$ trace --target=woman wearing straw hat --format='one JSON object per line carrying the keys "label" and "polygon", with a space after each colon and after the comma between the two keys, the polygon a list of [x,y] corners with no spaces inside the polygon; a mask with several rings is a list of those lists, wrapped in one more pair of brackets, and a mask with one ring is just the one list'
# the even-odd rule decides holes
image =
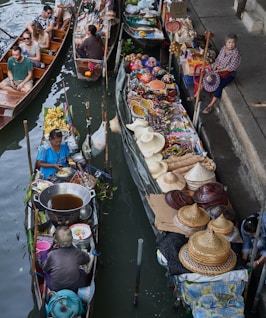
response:
{"label": "woman wearing straw hat", "polygon": [[[212,100],[209,104],[203,111],[204,114],[208,114],[212,112],[214,108],[215,104],[221,97],[223,89],[226,86],[235,78],[237,70],[241,62],[241,57],[240,52],[236,46],[237,36],[234,34],[228,34],[225,39],[225,44],[220,51],[213,68],[214,74],[218,74],[220,77],[220,82],[217,88],[215,87]],[[203,83],[203,87],[206,86],[208,92],[208,73],[204,76]],[[214,76],[211,78],[209,78],[209,82],[214,83],[213,86],[218,81],[214,81]]]}

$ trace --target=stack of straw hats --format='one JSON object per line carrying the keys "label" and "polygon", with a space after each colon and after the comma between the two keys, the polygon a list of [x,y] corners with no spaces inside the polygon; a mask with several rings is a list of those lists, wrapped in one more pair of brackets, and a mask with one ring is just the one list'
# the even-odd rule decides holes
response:
{"label": "stack of straw hats", "polygon": [[163,135],[156,132],[146,131],[141,134],[141,135],[139,139],[137,139],[137,144],[144,157],[149,157],[159,152],[164,148],[165,144],[165,139]]}
{"label": "stack of straw hats", "polygon": [[179,256],[180,261],[184,267],[193,272],[209,276],[213,276],[217,275],[233,270],[236,264],[236,256],[230,247],[230,243],[224,236],[209,229],[200,231],[192,235],[189,239],[187,244],[186,244],[180,249]]}
{"label": "stack of straw hats", "polygon": [[219,233],[225,235],[231,235],[234,229],[234,225],[231,221],[226,219],[222,213],[218,218],[211,220],[208,224],[208,228],[212,229],[215,233]]}
{"label": "stack of straw hats", "polygon": [[215,173],[205,168],[202,164],[198,162],[195,166],[184,175],[184,177],[186,181],[188,189],[195,191],[201,186],[207,183],[214,182],[216,181]]}
{"label": "stack of straw hats", "polygon": [[163,193],[166,193],[173,190],[184,190],[186,186],[186,182],[183,176],[179,174],[172,172],[167,172],[162,174],[156,179],[156,180],[161,189]]}
{"label": "stack of straw hats", "polygon": [[162,174],[166,173],[168,169],[168,166],[166,162],[162,160],[160,161],[152,161],[147,163],[148,167],[149,170],[153,178],[156,179]]}
{"label": "stack of straw hats", "polygon": [[173,222],[176,227],[183,233],[187,236],[189,236],[197,232],[205,229],[207,225],[210,220],[210,218],[207,212],[203,209],[198,206],[197,203],[195,203],[191,205],[186,205],[182,207],[178,210],[176,215],[174,217]]}

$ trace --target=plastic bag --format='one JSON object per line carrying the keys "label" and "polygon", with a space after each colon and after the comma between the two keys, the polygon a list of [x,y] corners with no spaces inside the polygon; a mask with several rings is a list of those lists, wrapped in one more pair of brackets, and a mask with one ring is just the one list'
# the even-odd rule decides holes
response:
{"label": "plastic bag", "polygon": [[98,130],[93,133],[91,137],[91,152],[94,157],[98,155],[104,150],[106,143],[106,126],[107,122],[103,121],[100,126]]}

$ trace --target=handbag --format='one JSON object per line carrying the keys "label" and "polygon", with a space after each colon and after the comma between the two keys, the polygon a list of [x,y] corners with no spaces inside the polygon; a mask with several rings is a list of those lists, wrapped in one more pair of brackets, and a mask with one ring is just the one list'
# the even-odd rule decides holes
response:
{"label": "handbag", "polygon": [[225,71],[217,73],[219,74],[221,78],[226,78],[230,76],[231,76],[232,72],[228,71]]}

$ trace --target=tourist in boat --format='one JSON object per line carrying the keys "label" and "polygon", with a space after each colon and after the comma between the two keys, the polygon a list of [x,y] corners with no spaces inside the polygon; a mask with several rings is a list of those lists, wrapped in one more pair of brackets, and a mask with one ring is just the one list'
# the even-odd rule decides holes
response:
{"label": "tourist in boat", "polygon": [[22,36],[23,38],[23,42],[18,45],[21,47],[23,55],[27,57],[32,61],[33,67],[44,68],[45,66],[45,64],[41,62],[41,57],[40,48],[38,42],[33,40],[32,39],[31,33],[29,31],[25,31]]}
{"label": "tourist in boat", "polygon": [[[247,261],[249,261],[252,252],[254,239],[255,239],[257,227],[258,226],[259,212],[251,215],[242,222],[241,229],[241,234],[243,239],[242,258]],[[253,265],[254,268],[258,267],[263,265],[266,257],[266,212],[264,212],[262,218],[262,222],[259,237],[257,244],[257,250],[258,248],[257,256]]]}
{"label": "tourist in boat", "polygon": [[75,1],[73,0],[56,0],[55,5],[55,10],[56,24],[55,29],[65,30],[69,24],[71,20],[72,14],[73,12],[76,16],[76,12]]}
{"label": "tourist in boat", "polygon": [[53,249],[49,252],[47,258],[42,267],[47,274],[47,283],[49,288],[54,291],[58,291],[64,289],[73,290],[71,291],[77,292],[79,288],[83,287],[88,286],[88,279],[87,275],[84,271],[80,270],[80,265],[84,265],[89,263],[90,259],[89,255],[83,252],[77,247],[72,244],[72,234],[71,229],[65,226],[60,226],[62,227],[58,227],[55,233],[55,245]]}
{"label": "tourist in boat", "polygon": [[89,25],[88,28],[87,34],[87,38],[82,42],[80,46],[76,48],[77,54],[78,52],[79,57],[84,58],[86,58],[100,60],[103,58],[104,52],[104,48],[101,37],[96,33],[97,29],[95,25]]}
{"label": "tourist in boat", "polygon": [[32,33],[33,33],[33,27],[36,22],[39,22],[42,26],[46,33],[47,32],[49,35],[50,39],[52,38],[53,34],[53,30],[55,26],[55,18],[53,14],[53,10],[49,5],[45,5],[43,8],[42,13],[36,16],[27,26],[28,30]]}
{"label": "tourist in boat", "polygon": [[50,177],[58,171],[62,169],[62,167],[67,166],[67,163],[73,164],[75,162],[71,159],[69,148],[67,143],[62,142],[62,131],[59,129],[53,129],[49,135],[49,141],[48,141],[40,147],[37,157],[36,168],[39,169],[44,179],[48,179]]}
{"label": "tourist in boat", "polygon": [[214,91],[212,99],[208,106],[203,110],[203,114],[208,114],[212,112],[214,108],[215,104],[221,97],[223,89],[226,86],[235,78],[237,69],[239,68],[241,61],[241,56],[240,52],[236,46],[237,38],[236,34],[228,34],[225,39],[225,44],[220,51],[216,60],[213,67],[214,72],[220,75],[220,83],[217,89]]}
{"label": "tourist in boat", "polygon": [[50,41],[49,34],[45,31],[44,30],[42,26],[39,22],[35,22],[33,26],[33,30],[32,37],[33,40],[38,42],[41,51],[47,52],[47,49],[48,51],[50,45]]}
{"label": "tourist in boat", "polygon": [[5,90],[14,91],[18,91],[27,92],[32,89],[33,83],[32,79],[33,75],[33,66],[31,60],[22,54],[22,49],[18,46],[14,46],[12,49],[12,56],[8,58],[7,67],[8,71],[7,76],[0,84],[0,88]]}

